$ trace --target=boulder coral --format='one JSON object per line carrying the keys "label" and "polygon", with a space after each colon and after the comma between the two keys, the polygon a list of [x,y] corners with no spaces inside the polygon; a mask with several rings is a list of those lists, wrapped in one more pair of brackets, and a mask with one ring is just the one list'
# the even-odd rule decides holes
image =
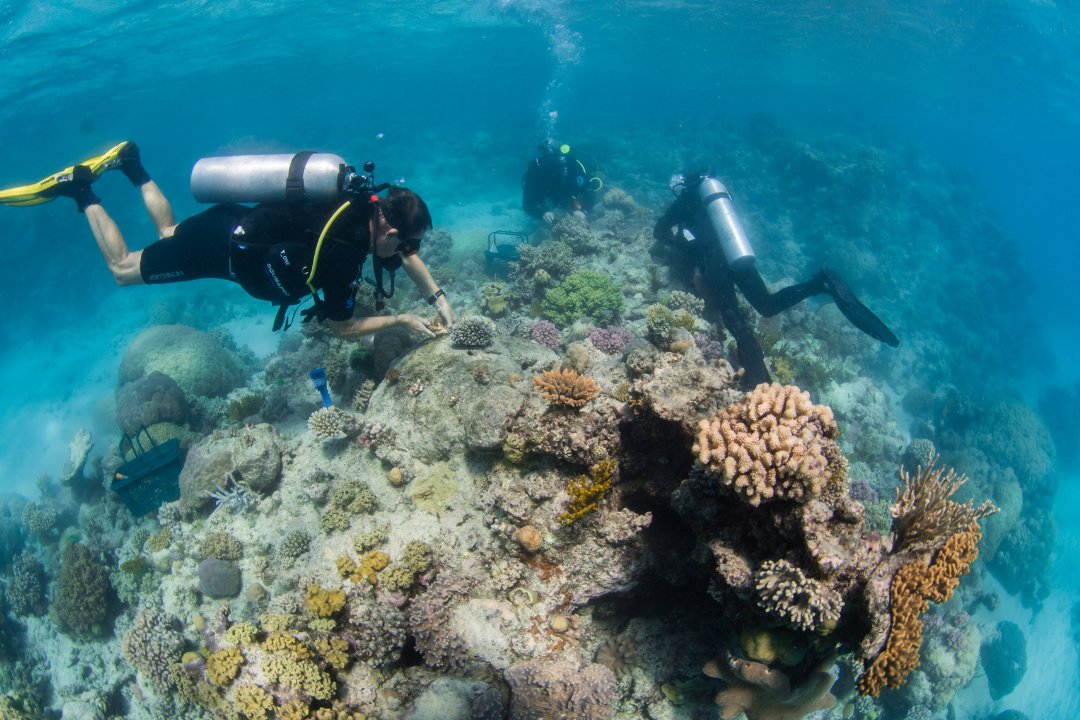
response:
{"label": "boulder coral", "polygon": [[184,325],[157,325],[144,330],[129,344],[120,362],[117,384],[120,388],[157,371],[173,379],[186,395],[198,395],[208,397],[223,397],[242,384],[249,371],[241,358],[212,335]]}

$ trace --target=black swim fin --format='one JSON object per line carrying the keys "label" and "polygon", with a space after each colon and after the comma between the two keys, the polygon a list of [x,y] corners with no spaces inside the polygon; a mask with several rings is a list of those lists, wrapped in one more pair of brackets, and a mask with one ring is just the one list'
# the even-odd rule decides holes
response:
{"label": "black swim fin", "polygon": [[844,281],[835,273],[827,268],[822,268],[821,275],[825,284],[825,288],[833,298],[838,308],[851,324],[866,334],[888,345],[895,347],[899,345],[899,340],[891,330],[871,311],[857,299]]}

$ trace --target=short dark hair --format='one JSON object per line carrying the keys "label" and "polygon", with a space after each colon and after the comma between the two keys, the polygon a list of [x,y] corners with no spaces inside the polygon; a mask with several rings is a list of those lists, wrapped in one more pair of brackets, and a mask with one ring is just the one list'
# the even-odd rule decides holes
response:
{"label": "short dark hair", "polygon": [[424,233],[431,229],[433,224],[431,215],[427,205],[421,197],[409,189],[402,187],[391,187],[385,200],[380,203],[387,221],[392,226],[397,229],[402,238],[413,239],[422,237]]}

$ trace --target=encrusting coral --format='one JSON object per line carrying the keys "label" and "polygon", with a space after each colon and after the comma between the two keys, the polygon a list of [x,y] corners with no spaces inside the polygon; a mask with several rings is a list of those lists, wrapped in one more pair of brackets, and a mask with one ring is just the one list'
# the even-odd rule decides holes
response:
{"label": "encrusting coral", "polygon": [[553,405],[578,408],[583,406],[599,394],[599,388],[591,377],[581,375],[575,371],[569,368],[560,370],[548,370],[533,378],[535,386],[545,401]]}
{"label": "encrusting coral", "polygon": [[829,483],[839,479],[845,473],[845,464],[835,440],[840,433],[829,407],[812,405],[807,393],[794,386],[760,384],[740,401],[721,409],[711,420],[701,420],[693,451],[706,474],[717,479],[754,507],[773,498],[804,502],[821,494]]}
{"label": "encrusting coral", "polygon": [[949,537],[930,563],[918,560],[903,565],[895,574],[890,585],[890,629],[884,649],[874,658],[858,681],[858,688],[861,694],[877,697],[884,686],[897,688],[903,685],[910,673],[919,666],[922,640],[922,622],[920,617],[928,608],[930,602],[942,603],[949,599],[961,576],[967,573],[978,554],[977,543],[982,538],[978,523],[972,522],[968,528]]}

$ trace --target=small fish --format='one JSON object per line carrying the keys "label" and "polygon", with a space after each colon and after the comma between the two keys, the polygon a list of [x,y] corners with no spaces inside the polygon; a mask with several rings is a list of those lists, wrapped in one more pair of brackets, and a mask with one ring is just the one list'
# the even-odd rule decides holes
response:
{"label": "small fish", "polygon": [[375,136],[377,140],[380,140],[384,138],[384,133],[380,133],[382,132],[378,133]]}

